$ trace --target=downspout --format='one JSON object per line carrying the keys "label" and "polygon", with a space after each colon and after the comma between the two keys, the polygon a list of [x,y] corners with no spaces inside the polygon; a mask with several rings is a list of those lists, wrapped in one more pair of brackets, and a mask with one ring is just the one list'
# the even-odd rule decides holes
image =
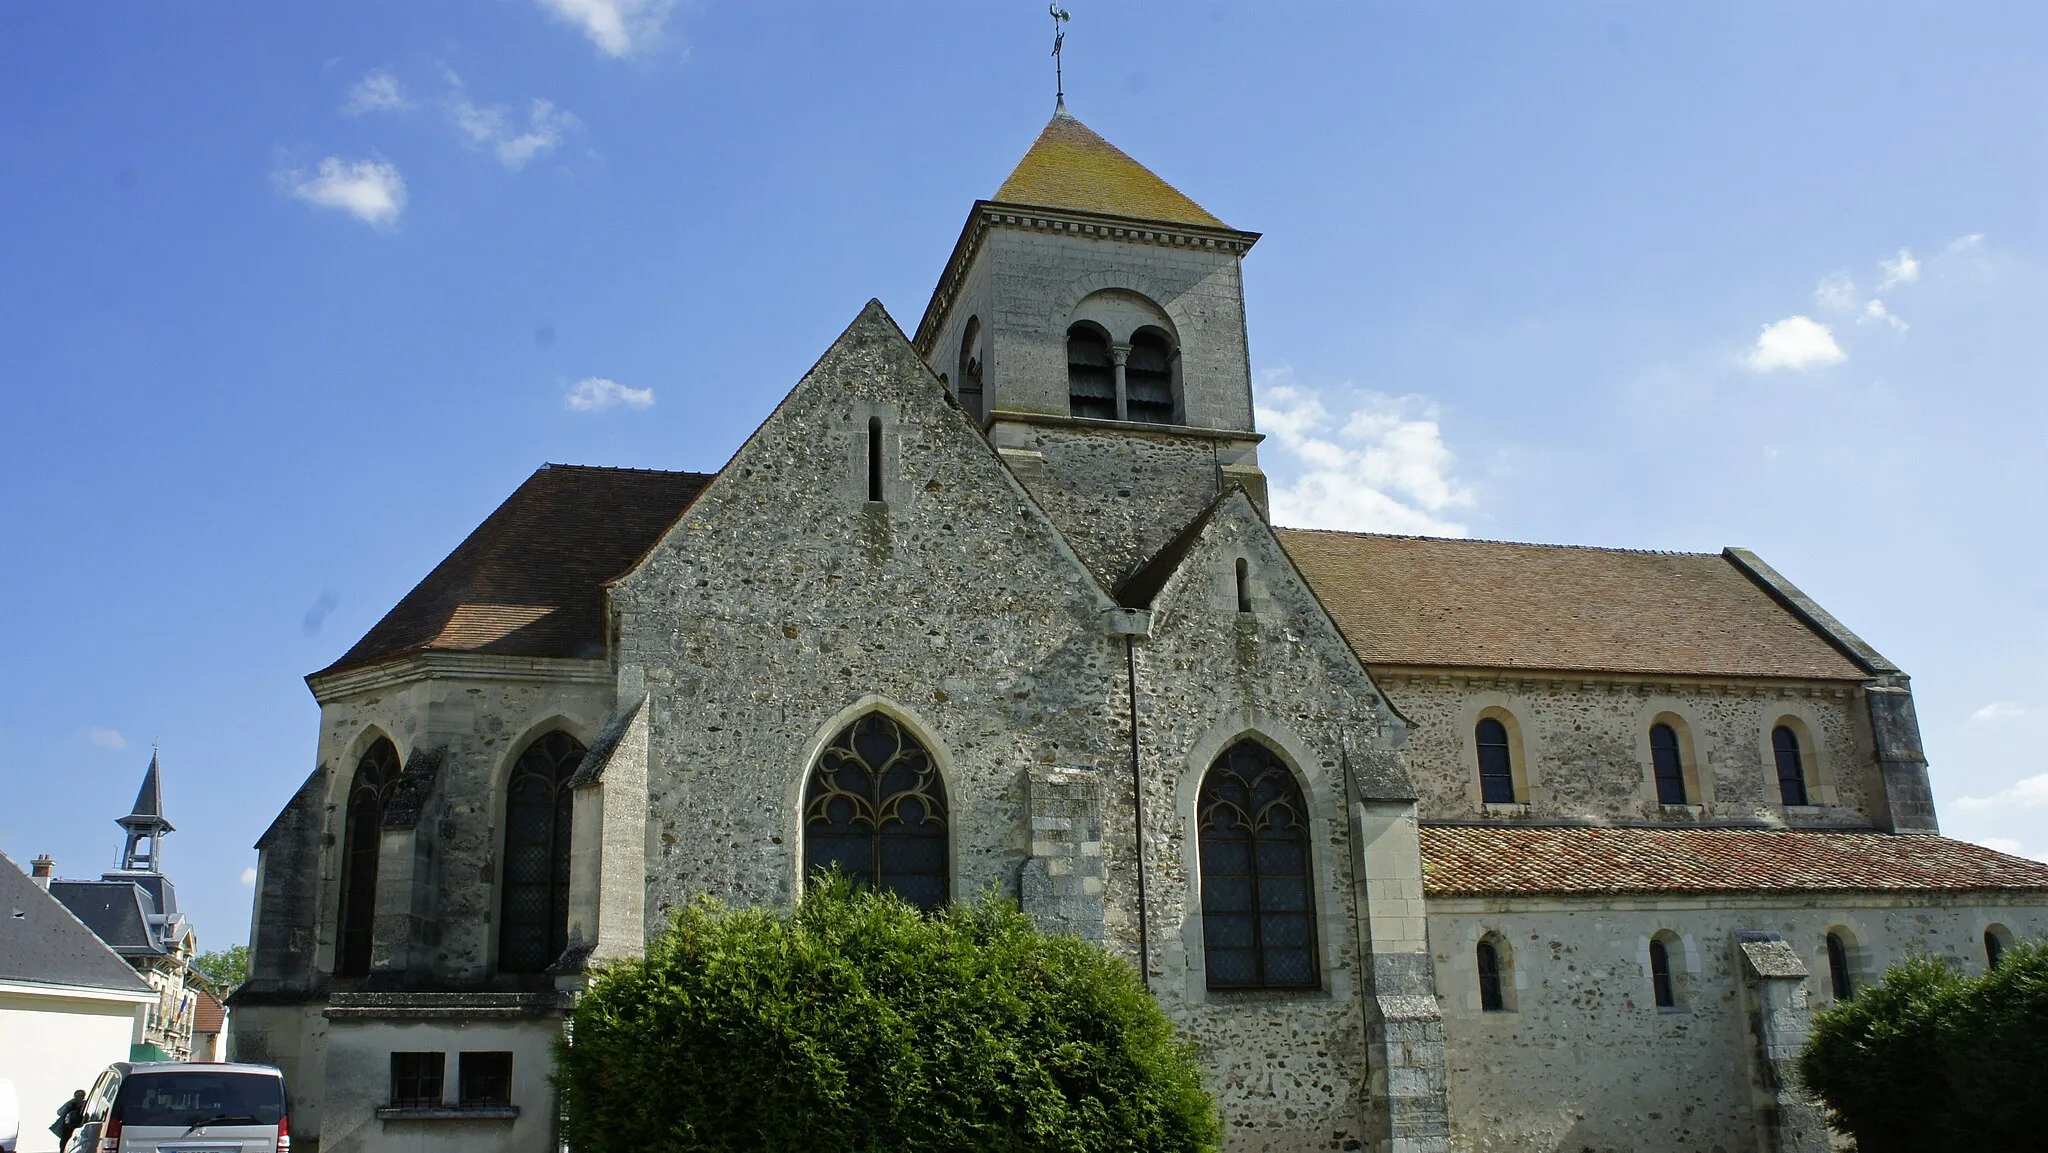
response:
{"label": "downspout", "polygon": [[1135,678],[1135,651],[1133,634],[1125,633],[1128,699],[1130,718],[1129,732],[1132,782],[1134,793],[1134,813],[1141,976],[1146,990],[1150,993],[1148,907],[1146,882],[1144,810],[1140,754],[1138,706]]}

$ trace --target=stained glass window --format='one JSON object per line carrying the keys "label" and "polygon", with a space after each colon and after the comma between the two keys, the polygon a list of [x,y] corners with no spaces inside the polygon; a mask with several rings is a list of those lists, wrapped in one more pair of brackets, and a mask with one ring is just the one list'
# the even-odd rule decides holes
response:
{"label": "stained glass window", "polygon": [[804,854],[807,873],[837,868],[857,884],[893,892],[922,909],[938,908],[949,899],[947,802],[943,783],[929,753],[892,717],[872,712],[840,732],[825,749],[807,784],[804,812]]}
{"label": "stained glass window", "polygon": [[1477,947],[1477,964],[1482,1010],[1492,1012],[1504,1011],[1504,1003],[1499,955],[1496,945],[1490,940],[1480,942]]}
{"label": "stained glass window", "polygon": [[1789,726],[1779,725],[1772,731],[1772,742],[1782,802],[1789,806],[1803,806],[1809,804],[1799,741],[1796,734]]}
{"label": "stained glass window", "polygon": [[1688,803],[1678,739],[1674,729],[1669,724],[1659,723],[1651,726],[1650,739],[1657,794],[1660,805],[1684,805]]}
{"label": "stained glass window", "polygon": [[1483,804],[1515,804],[1517,799],[1513,778],[1508,735],[1503,722],[1489,716],[1479,721],[1475,730]]}
{"label": "stained glass window", "polygon": [[338,948],[334,973],[338,976],[360,976],[368,973],[372,956],[378,865],[382,819],[401,769],[396,749],[389,739],[380,739],[359,759],[345,804]]}
{"label": "stained glass window", "polygon": [[1197,802],[1205,958],[1210,988],[1318,988],[1310,875],[1308,818],[1302,795],[1290,769],[1265,746],[1246,739],[1226,750],[1208,770]]}
{"label": "stained glass window", "polygon": [[499,944],[499,969],[509,973],[540,973],[561,956],[567,944],[570,856],[573,796],[567,782],[583,759],[585,747],[569,735],[557,730],[531,743],[515,764],[507,787]]}
{"label": "stained glass window", "polygon": [[1854,994],[1854,985],[1847,946],[1839,934],[1829,933],[1825,939],[1833,996],[1839,1000],[1850,1000]]}

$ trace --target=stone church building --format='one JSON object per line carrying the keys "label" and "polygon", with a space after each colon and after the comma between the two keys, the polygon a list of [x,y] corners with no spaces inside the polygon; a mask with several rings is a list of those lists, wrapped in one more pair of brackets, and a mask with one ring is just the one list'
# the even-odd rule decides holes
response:
{"label": "stone church building", "polygon": [[1269,524],[1247,349],[1240,265],[1255,244],[1061,110],[992,198],[975,202],[913,337],[871,302],[715,474],[544,465],[340,659],[307,679],[322,711],[312,773],[261,839],[251,979],[235,997],[234,1055],[288,1071],[298,1149],[552,1149],[550,1045],[590,967],[633,954],[697,893],[743,904],[788,904],[812,868],[833,863],[925,906],[997,885],[1041,920],[1127,957],[1200,1052],[1236,1150],[1820,1150],[1820,1118],[1785,1077],[1810,1013],[1916,951],[1980,970],[2011,940],[2048,932],[2048,867],[1940,837],[1907,676],[1753,553],[1676,554],[1286,529]]}

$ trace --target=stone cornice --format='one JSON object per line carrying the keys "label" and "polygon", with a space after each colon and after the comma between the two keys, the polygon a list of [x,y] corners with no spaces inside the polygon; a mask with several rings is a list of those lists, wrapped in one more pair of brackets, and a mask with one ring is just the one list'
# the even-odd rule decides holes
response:
{"label": "stone cornice", "polygon": [[1528,694],[1597,693],[1602,695],[1849,699],[1861,695],[1864,686],[1860,682],[1782,678],[1703,676],[1665,673],[1516,669],[1367,664],[1374,682],[1391,691],[1414,687],[1446,687],[1470,691],[1498,691]]}
{"label": "stone cornice", "polygon": [[368,691],[414,682],[441,679],[590,684],[613,684],[616,677],[608,661],[539,657],[520,657],[437,651],[421,651],[363,668],[305,678],[317,702],[324,705]]}
{"label": "stone cornice", "polygon": [[1825,910],[1847,908],[1966,908],[1996,906],[2039,907],[2042,890],[2014,889],[1921,890],[1817,889],[1803,891],[1771,890],[1713,893],[1549,894],[1423,895],[1427,915],[1447,914],[1535,915],[1592,909],[1619,912],[1643,912],[1674,908],[1738,910],[1766,910],[1774,915],[1800,909]]}
{"label": "stone cornice", "polygon": [[929,361],[939,325],[951,309],[961,279],[992,226],[1133,243],[1206,250],[1241,257],[1261,238],[1258,233],[992,201],[977,200],[972,210],[917,328],[913,343],[920,356]]}
{"label": "stone cornice", "polygon": [[1005,422],[1091,430],[1099,429],[1125,434],[1153,434],[1174,437],[1256,444],[1265,440],[1264,434],[1247,430],[1220,429],[1183,425],[1168,425],[1011,410],[994,410],[986,418],[991,426]]}

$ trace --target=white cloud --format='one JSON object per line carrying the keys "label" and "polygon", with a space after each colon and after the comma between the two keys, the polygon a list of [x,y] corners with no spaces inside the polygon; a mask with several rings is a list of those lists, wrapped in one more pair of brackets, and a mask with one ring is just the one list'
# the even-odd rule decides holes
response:
{"label": "white cloud", "polygon": [[344,113],[356,115],[368,112],[390,112],[403,111],[411,106],[397,77],[387,70],[379,69],[367,73],[352,86],[343,107]]}
{"label": "white cloud", "polygon": [[[559,145],[567,132],[580,127],[580,122],[574,115],[544,99],[535,99],[530,104],[525,129],[517,128],[508,110],[501,106],[479,106],[463,95],[457,95],[450,103],[450,113],[457,127],[473,144],[490,147],[506,167],[517,170],[536,157]],[[459,85],[459,80],[450,73],[451,80]]]}
{"label": "white cloud", "polygon": [[645,409],[654,403],[654,391],[650,388],[629,388],[607,378],[590,377],[577,381],[565,395],[566,407],[576,411],[602,411],[621,405],[632,408]]}
{"label": "white cloud", "polygon": [[2043,773],[2017,781],[2009,787],[1985,797],[1964,796],[1955,802],[1956,808],[1966,811],[1995,810],[2002,811],[2030,811],[2048,808],[2048,773]]}
{"label": "white cloud", "polygon": [[1815,291],[1815,301],[1821,307],[1832,311],[1843,312],[1854,311],[1860,300],[1860,293],[1853,279],[1847,271],[1834,273],[1820,282]]}
{"label": "white cloud", "polygon": [[1754,371],[1763,372],[1782,368],[1803,369],[1840,363],[1848,357],[1836,342],[1829,327],[1804,315],[1796,315],[1763,327],[1755,345],[1745,358],[1745,364]]}
{"label": "white cloud", "polygon": [[1888,324],[1894,331],[1903,332],[1908,329],[1907,323],[1889,310],[1882,300],[1874,298],[1867,302],[1857,321],[1858,324]]}
{"label": "white cloud", "polygon": [[252,887],[257,879],[257,868],[253,867],[247,867],[240,873],[240,883],[245,887]]}
{"label": "white cloud", "polygon": [[1919,279],[1921,264],[1908,249],[1901,248],[1895,259],[1878,262],[1885,275],[1877,291],[1882,292],[1900,284],[1911,284]]}
{"label": "white cloud", "polygon": [[1936,259],[1944,258],[1977,248],[1982,245],[1986,235],[1980,232],[1970,234],[1957,238],[1946,245]]}
{"label": "white cloud", "polygon": [[87,730],[87,738],[94,744],[104,748],[119,750],[128,748],[128,742],[123,734],[115,729],[95,727]]}
{"label": "white cloud", "polygon": [[395,225],[406,205],[406,189],[403,177],[395,165],[381,159],[351,160],[331,156],[321,160],[316,174],[297,167],[273,174],[278,186],[289,195],[320,207],[341,209],[378,228],[387,230]]}
{"label": "white cloud", "polygon": [[1445,443],[1432,405],[1417,396],[1394,397],[1372,392],[1355,393],[1358,406],[1340,420],[1328,410],[1320,391],[1293,384],[1291,369],[1267,370],[1259,394],[1258,421],[1287,459],[1268,461],[1277,474],[1293,473],[1293,479],[1270,490],[1275,522],[1304,527],[1451,536],[1466,536],[1466,526],[1442,515],[1473,503],[1472,491],[1453,476],[1454,456]]}
{"label": "white cloud", "polygon": [[1981,837],[1974,839],[1974,843],[2001,853],[2041,861],[2048,861],[2048,853],[2035,852],[2017,840],[2003,837]]}
{"label": "white cloud", "polygon": [[672,0],[539,0],[540,4],[561,20],[578,27],[605,55],[624,57],[656,40],[672,6]]}
{"label": "white cloud", "polygon": [[1991,702],[1973,712],[1969,718],[1974,722],[1993,722],[2018,718],[2025,715],[2027,711],[2023,706],[2010,702]]}

